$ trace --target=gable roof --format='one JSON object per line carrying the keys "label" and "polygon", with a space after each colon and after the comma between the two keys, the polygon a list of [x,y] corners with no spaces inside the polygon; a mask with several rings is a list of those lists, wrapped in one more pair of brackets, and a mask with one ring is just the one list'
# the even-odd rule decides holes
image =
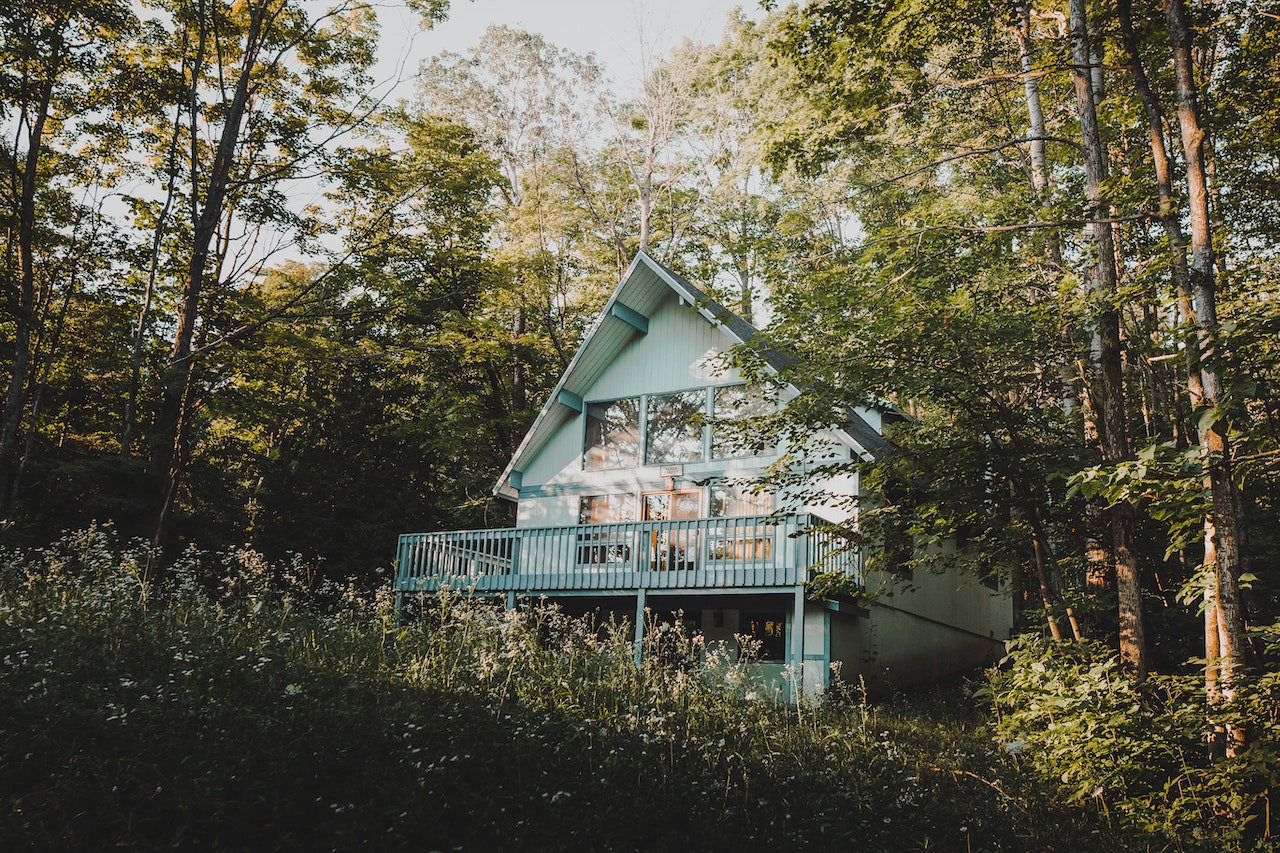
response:
{"label": "gable roof", "polygon": [[[562,425],[582,412],[582,398],[629,343],[647,331],[647,319],[672,291],[710,324],[722,331],[733,345],[752,345],[769,370],[776,375],[795,362],[793,357],[767,346],[755,327],[712,299],[707,294],[642,250],[637,254],[589,331],[494,487],[494,495],[514,500],[518,497],[522,464],[537,454]],[[883,436],[855,412],[849,410],[844,428],[836,431],[836,436],[866,457],[878,457],[890,446]],[[800,389],[788,384],[787,388],[798,395]]]}

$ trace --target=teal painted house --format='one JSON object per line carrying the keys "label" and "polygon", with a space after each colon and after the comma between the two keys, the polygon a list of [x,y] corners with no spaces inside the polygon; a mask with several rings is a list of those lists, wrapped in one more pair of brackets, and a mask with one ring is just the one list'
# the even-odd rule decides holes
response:
{"label": "teal painted house", "polygon": [[[860,493],[856,474],[814,481],[820,500],[753,488],[760,473],[788,449],[779,442],[751,442],[725,424],[783,406],[799,392],[791,386],[777,390],[749,385],[724,355],[757,335],[756,329],[643,252],[627,271],[497,483],[494,493],[517,504],[515,528],[406,534],[400,537],[395,588],[402,595],[448,586],[506,598],[510,605],[525,596],[556,598],[571,612],[622,612],[637,623],[637,655],[645,621],[677,612],[708,639],[735,648],[741,634],[757,641],[762,679],[788,693],[795,687],[817,696],[836,678],[903,684],[932,680],[987,661],[1000,652],[1013,624],[1010,595],[963,574],[937,574],[910,580],[864,573],[861,555],[821,527],[823,521],[857,524],[848,496]],[[844,427],[821,437],[827,452],[845,459],[870,458],[888,451],[878,411],[852,411]],[[816,568],[839,572],[874,595],[861,605],[810,599],[804,585]],[[782,368],[784,355],[761,349],[767,368]]]}

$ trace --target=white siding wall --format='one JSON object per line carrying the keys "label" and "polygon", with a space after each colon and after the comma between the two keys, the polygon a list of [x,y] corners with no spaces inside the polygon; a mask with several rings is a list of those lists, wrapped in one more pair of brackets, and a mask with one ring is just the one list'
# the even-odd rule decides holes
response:
{"label": "white siding wall", "polygon": [[574,495],[557,495],[545,497],[526,497],[519,500],[516,526],[521,528],[561,526],[578,523],[578,497]]}
{"label": "white siding wall", "polygon": [[995,662],[1003,652],[1003,643],[984,638],[873,603],[869,617],[846,618],[841,614],[833,614],[831,643],[832,659],[841,661],[841,678],[856,687],[860,675],[872,689],[932,682],[948,675]]}
{"label": "white siding wall", "polygon": [[741,381],[737,370],[724,370],[715,358],[731,347],[729,339],[689,307],[681,305],[673,293],[649,320],[649,332],[635,340],[612,364],[583,398],[591,400],[613,399],[647,393],[659,393]]}
{"label": "white siding wall", "polygon": [[830,641],[830,611],[820,604],[810,602],[805,605],[804,620],[802,683],[801,688],[807,698],[814,699],[821,697],[830,685],[831,648]]}
{"label": "white siding wall", "polygon": [[1012,623],[1012,607],[1008,594],[993,591],[971,575],[953,569],[940,573],[918,570],[910,582],[887,579],[882,575],[870,576],[867,581],[868,591],[879,596],[884,605],[923,617],[931,621],[942,622],[990,639],[1001,641],[1008,638]]}
{"label": "white siding wall", "polygon": [[[571,482],[582,477],[581,455],[584,432],[583,416],[579,414],[567,421],[527,467],[522,476],[522,489],[553,483]],[[519,503],[522,507],[525,500],[522,496]]]}

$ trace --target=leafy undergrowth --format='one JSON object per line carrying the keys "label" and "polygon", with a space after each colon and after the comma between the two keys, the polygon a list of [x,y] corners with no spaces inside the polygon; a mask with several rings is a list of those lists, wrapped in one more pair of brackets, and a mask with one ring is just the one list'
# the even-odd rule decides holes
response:
{"label": "leafy undergrowth", "polygon": [[[1099,642],[1061,643],[1024,636],[1012,645],[1004,668],[990,680],[1001,738],[1022,748],[1029,767],[1049,780],[1067,803],[1093,803],[1138,832],[1165,839],[1172,850],[1200,851],[1280,849],[1272,798],[1280,788],[1280,724],[1280,629],[1280,625],[1258,630],[1255,636],[1268,641],[1258,667],[1236,676],[1232,695],[1209,710],[1202,675],[1153,674],[1140,684],[1124,676],[1116,652]],[[1209,717],[1220,734],[1217,751],[1209,749]]]}
{"label": "leafy undergrowth", "polygon": [[0,595],[0,834],[5,849],[500,850],[1121,850],[1165,849],[1157,839],[1113,828],[1095,807],[1065,805],[993,741],[983,710],[961,689],[873,704],[854,699],[795,708],[752,699],[751,669],[677,631],[652,631],[660,645],[637,672],[628,636],[616,625],[592,629],[541,606],[513,612],[448,595],[406,627],[395,624],[386,592],[364,597],[351,588],[306,589],[301,566],[269,566],[249,550],[217,556],[190,551],[158,579],[149,577],[148,552],[91,529],[34,554],[4,554]]}

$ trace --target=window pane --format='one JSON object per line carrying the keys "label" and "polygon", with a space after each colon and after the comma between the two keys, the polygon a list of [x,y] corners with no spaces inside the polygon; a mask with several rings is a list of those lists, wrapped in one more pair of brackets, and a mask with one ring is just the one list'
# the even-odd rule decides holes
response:
{"label": "window pane", "polygon": [[634,467],[638,464],[639,420],[639,398],[628,398],[616,401],[587,404],[584,467],[588,470],[601,470]]}
{"label": "window pane", "polygon": [[768,488],[757,492],[751,484],[720,482],[712,485],[710,498],[711,502],[710,510],[712,517],[727,517],[769,515],[773,510],[772,492]]}
{"label": "window pane", "polygon": [[701,497],[698,490],[671,491],[644,495],[644,520],[670,522],[671,524],[655,526],[651,532],[651,569],[656,571],[675,570],[691,570],[696,568],[700,549],[701,538],[699,530],[680,524],[680,520],[699,518]]}
{"label": "window pane", "polygon": [[583,496],[580,501],[579,524],[601,524],[633,521],[637,520],[637,502],[635,494],[610,494],[606,495]]}
{"label": "window pane", "polygon": [[780,661],[786,659],[786,640],[785,615],[781,613],[744,613],[742,619],[742,633],[751,639],[743,644],[755,653],[756,659],[764,661]]}
{"label": "window pane", "polygon": [[[600,567],[625,565],[631,560],[634,533],[625,529],[619,530],[608,530],[578,535],[577,562],[582,567]],[[580,497],[579,512],[579,523],[584,525],[593,524],[607,524],[636,521],[638,504],[635,494],[612,494]]]}
{"label": "window pane", "polygon": [[655,395],[650,397],[648,403],[648,422],[646,464],[665,464],[701,460],[703,456],[703,423],[705,412],[705,391],[699,390],[666,395]]}
{"label": "window pane", "polygon": [[[758,560],[771,558],[774,529],[773,525],[749,524],[744,521],[727,522],[715,529],[710,550],[711,558],[717,560]],[[772,491],[766,490],[755,492],[749,483],[720,483],[712,484],[710,492],[711,516],[721,518],[737,518],[769,515],[773,510]]]}
{"label": "window pane", "polygon": [[700,515],[700,492],[696,490],[686,490],[682,491],[645,494],[645,520],[657,521],[683,519],[697,519]]}
{"label": "window pane", "polygon": [[717,458],[758,455],[772,455],[775,451],[774,445],[764,437],[752,437],[739,425],[752,418],[771,414],[775,409],[773,393],[757,386],[736,385],[715,387],[714,392],[712,455]]}

